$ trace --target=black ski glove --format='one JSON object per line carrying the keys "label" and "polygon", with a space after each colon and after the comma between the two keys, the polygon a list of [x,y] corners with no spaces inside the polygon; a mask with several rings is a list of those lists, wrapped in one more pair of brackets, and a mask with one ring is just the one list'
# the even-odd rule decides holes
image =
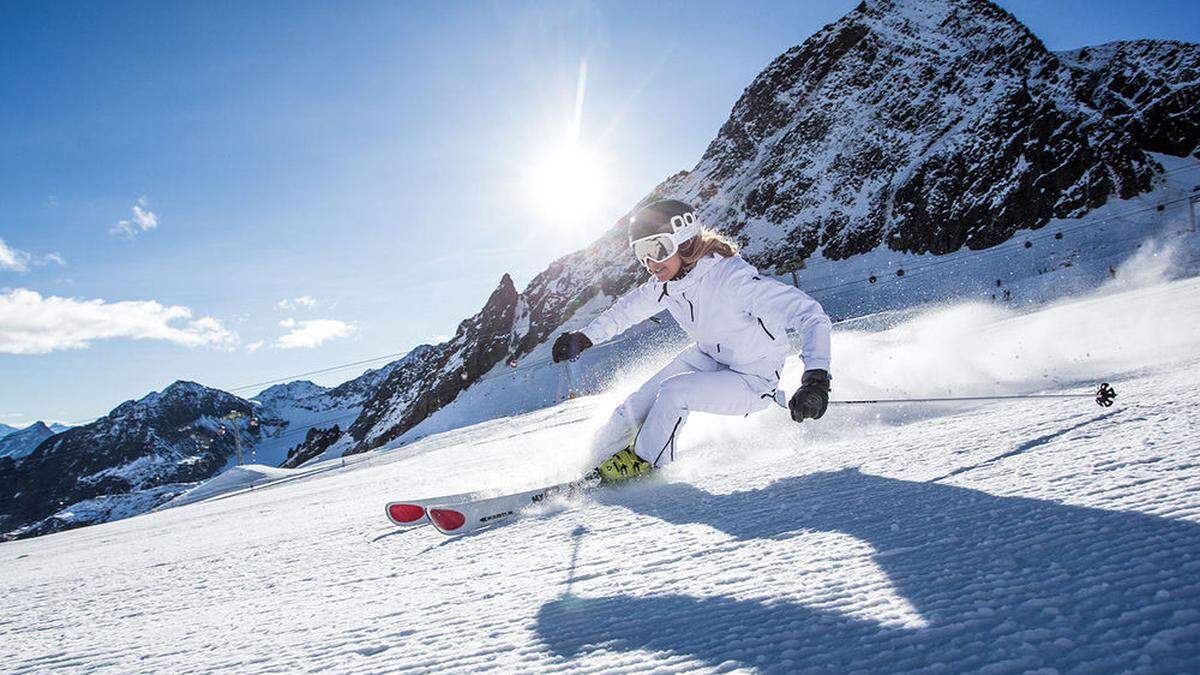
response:
{"label": "black ski glove", "polygon": [[592,346],[592,342],[586,335],[581,332],[565,332],[560,335],[555,342],[552,348],[552,356],[553,362],[558,363],[567,360],[573,360],[577,358],[581,352]]}
{"label": "black ski glove", "polygon": [[792,419],[797,422],[801,422],[806,419],[820,419],[825,413],[829,404],[830,377],[827,371],[818,369],[805,371],[802,377],[802,386],[794,393],[789,402],[789,409]]}

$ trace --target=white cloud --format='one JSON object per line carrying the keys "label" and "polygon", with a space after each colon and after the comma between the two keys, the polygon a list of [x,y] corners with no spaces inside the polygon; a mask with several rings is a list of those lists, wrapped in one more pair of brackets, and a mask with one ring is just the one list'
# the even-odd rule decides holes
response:
{"label": "white cloud", "polygon": [[28,272],[31,266],[42,266],[52,262],[62,265],[66,264],[64,259],[57,253],[52,253],[36,257],[25,251],[10,247],[4,240],[0,238],[0,270],[4,270],[20,272]]}
{"label": "white cloud", "polygon": [[45,297],[32,290],[19,288],[0,295],[0,353],[23,354],[44,354],[59,350],[88,348],[94,340],[121,338],[165,341],[189,347],[231,348],[239,341],[236,334],[224,328],[220,322],[210,317],[193,318],[193,311],[184,306],[166,306],[154,301],[123,301],[110,303],[101,299],[85,300],[53,296]]}
{"label": "white cloud", "polygon": [[158,215],[148,209],[148,198],[143,194],[131,207],[131,219],[120,221],[108,231],[111,235],[120,236],[132,239],[141,233],[155,228],[159,225]]}
{"label": "white cloud", "polygon": [[3,239],[0,239],[0,269],[21,272],[28,271],[28,267],[30,256],[27,252],[14,249],[8,246]]}
{"label": "white cloud", "polygon": [[265,345],[265,341],[261,340],[247,344],[245,348],[247,352],[253,353]]}
{"label": "white cloud", "polygon": [[296,298],[280,300],[276,305],[276,309],[288,311],[302,307],[307,309],[311,309],[317,305],[318,301],[314,298],[308,295],[304,295]]}
{"label": "white cloud", "polygon": [[302,348],[314,348],[330,340],[350,336],[358,330],[355,325],[336,320],[328,319],[306,320],[299,321],[289,318],[280,322],[280,326],[291,331],[276,340],[274,346],[285,349]]}

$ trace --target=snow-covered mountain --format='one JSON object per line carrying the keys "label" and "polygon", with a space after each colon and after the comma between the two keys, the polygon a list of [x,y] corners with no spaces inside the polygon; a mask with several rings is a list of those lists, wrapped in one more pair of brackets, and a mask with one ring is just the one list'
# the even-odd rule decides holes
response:
{"label": "snow-covered mountain", "polygon": [[18,428],[3,424],[0,424],[0,439],[7,435],[18,430]]}
{"label": "snow-covered mountain", "polygon": [[144,512],[216,473],[236,460],[233,434],[221,432],[221,419],[234,411],[244,417],[237,423],[224,423],[251,444],[260,431],[248,424],[255,407],[241,398],[193,383],[180,381],[137,401],[126,401],[100,420],[48,437],[20,461],[0,457],[0,491],[6,508],[0,515],[0,531],[13,536],[32,536]]}
{"label": "snow-covered mountain", "polygon": [[[13,495],[0,514],[0,535],[30,536],[132,515],[151,509],[231,466],[237,461],[233,439],[219,428],[240,429],[244,462],[293,467],[324,451],[359,414],[364,402],[402,359],[329,389],[303,380],[272,386],[251,400],[189,382],[177,382],[160,392],[122,404],[101,420],[55,435],[52,428],[40,423],[0,438],[0,495]],[[219,421],[232,411],[244,415],[237,423]]]}
{"label": "snow-covered mountain", "polygon": [[52,427],[38,421],[23,429],[12,431],[0,437],[0,457],[9,457],[15,459],[23,458],[29,454],[43,441],[56,433]]}
{"label": "snow-covered mountain", "polygon": [[513,327],[518,325],[522,309],[511,277],[505,273],[499,286],[491,295],[481,311],[458,325],[455,336],[448,342],[415,350],[398,365],[366,404],[362,414],[347,431],[355,444],[347,450],[352,453],[362,452],[388,441],[447,404],[477,379],[513,352],[516,335]]}

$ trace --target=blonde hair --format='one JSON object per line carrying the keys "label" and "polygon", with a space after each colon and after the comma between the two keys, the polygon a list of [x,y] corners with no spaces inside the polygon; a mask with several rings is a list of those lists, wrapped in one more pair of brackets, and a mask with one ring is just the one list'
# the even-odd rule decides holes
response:
{"label": "blonde hair", "polygon": [[726,237],[712,230],[702,229],[699,234],[680,245],[679,252],[683,270],[689,270],[701,259],[713,253],[717,253],[723,257],[732,257],[738,254],[738,245]]}

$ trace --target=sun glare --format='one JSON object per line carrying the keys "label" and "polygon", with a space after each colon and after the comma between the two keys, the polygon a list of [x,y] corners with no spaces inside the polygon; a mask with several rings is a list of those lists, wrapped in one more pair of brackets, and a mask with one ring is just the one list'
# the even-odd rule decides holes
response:
{"label": "sun glare", "polygon": [[529,199],[544,218],[560,221],[578,221],[595,216],[606,189],[606,182],[601,160],[593,153],[579,146],[568,146],[548,153],[528,168],[526,179],[526,188]]}

